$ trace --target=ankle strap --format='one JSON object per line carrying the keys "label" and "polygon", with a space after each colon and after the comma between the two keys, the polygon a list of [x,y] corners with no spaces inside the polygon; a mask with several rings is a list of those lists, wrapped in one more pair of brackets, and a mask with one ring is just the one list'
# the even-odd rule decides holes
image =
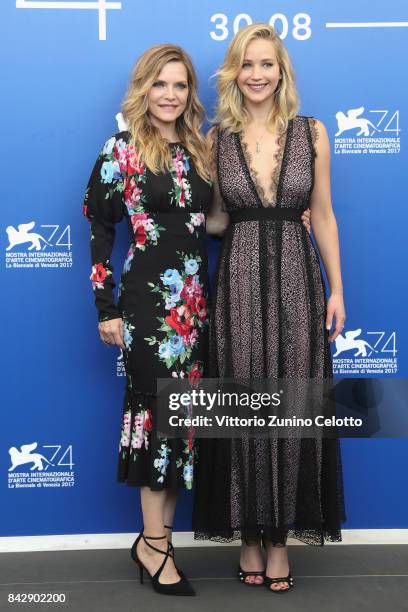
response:
{"label": "ankle strap", "polygon": [[[167,536],[156,537],[152,537],[146,536],[142,533],[142,537],[146,545],[147,546],[151,549],[159,553],[164,555],[166,557],[165,561],[170,556],[172,559],[174,555],[174,549],[172,545],[167,540]],[[166,551],[157,548],[151,544],[147,541],[148,539],[155,540],[157,540],[166,539],[167,543],[167,547]],[[164,560],[163,565],[163,567],[165,562]]]}

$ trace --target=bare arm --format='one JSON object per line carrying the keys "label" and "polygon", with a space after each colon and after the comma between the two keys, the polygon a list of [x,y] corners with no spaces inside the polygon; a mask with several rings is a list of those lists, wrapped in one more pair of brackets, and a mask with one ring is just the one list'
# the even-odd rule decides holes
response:
{"label": "bare arm", "polygon": [[229,224],[230,218],[228,213],[224,212],[223,207],[224,209],[222,198],[219,190],[219,186],[217,180],[214,180],[213,187],[214,187],[213,198],[209,213],[207,217],[206,228],[207,233],[217,236],[222,236],[225,232]]}
{"label": "bare arm", "polygon": [[330,177],[330,145],[326,129],[322,122],[316,120],[316,126],[318,137],[316,144],[316,151],[314,185],[310,203],[311,213],[311,226],[323,261],[330,287],[330,295],[327,307],[326,328],[330,330],[334,316],[336,321],[336,328],[329,338],[332,342],[343,328],[345,319],[345,312],[343,300],[343,286],[341,274],[339,241],[337,224],[331,202]]}
{"label": "bare arm", "polygon": [[207,134],[207,143],[211,158],[211,166],[213,178],[213,197],[206,223],[206,229],[207,233],[218,236],[222,236],[225,232],[229,224],[229,214],[225,212],[225,208],[220,191],[217,176],[215,145],[216,128],[212,127]]}

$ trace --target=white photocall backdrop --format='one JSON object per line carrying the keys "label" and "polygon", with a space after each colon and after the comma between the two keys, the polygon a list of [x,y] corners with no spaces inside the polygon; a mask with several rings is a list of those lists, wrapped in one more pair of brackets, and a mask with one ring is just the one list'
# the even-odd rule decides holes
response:
{"label": "white photocall backdrop", "polygon": [[[402,70],[407,44],[406,1],[358,0],[328,3],[321,0],[207,0],[197,3],[142,2],[138,0],[73,2],[6,0],[0,6],[2,81],[1,113],[2,123],[2,333],[3,414],[0,432],[2,536],[131,532],[139,529],[138,490],[115,482],[124,379],[120,350],[107,348],[99,342],[90,280],[89,227],[82,215],[82,198],[90,171],[103,142],[118,129],[116,118],[133,63],[143,50],[161,41],[181,44],[193,58],[200,79],[200,95],[211,117],[215,94],[215,80],[211,78],[236,30],[257,20],[274,24],[288,48],[294,64],[302,103],[301,114],[312,115],[325,122],[331,140],[333,205],[339,224],[347,317],[346,328],[332,349],[336,376],[405,377],[407,372],[406,271],[406,179],[407,157],[404,132],[408,94]],[[408,528],[407,495],[399,474],[408,457],[407,439],[342,439],[348,529]],[[190,531],[191,493],[182,492],[174,529]],[[128,245],[127,228],[119,227],[113,259],[117,279]],[[219,243],[209,238],[211,274]]]}

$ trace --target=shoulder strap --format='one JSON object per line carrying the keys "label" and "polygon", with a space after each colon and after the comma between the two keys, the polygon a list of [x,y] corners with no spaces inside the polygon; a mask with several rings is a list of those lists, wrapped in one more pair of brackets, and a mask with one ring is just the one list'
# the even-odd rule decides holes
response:
{"label": "shoulder strap", "polygon": [[315,144],[318,138],[318,134],[316,124],[316,119],[312,116],[302,116],[305,123],[305,127],[309,145],[311,153],[314,159],[317,155]]}

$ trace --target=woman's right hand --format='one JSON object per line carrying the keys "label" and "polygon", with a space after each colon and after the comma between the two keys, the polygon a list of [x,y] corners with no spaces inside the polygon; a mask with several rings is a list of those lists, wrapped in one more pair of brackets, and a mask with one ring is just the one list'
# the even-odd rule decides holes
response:
{"label": "woman's right hand", "polygon": [[125,347],[123,337],[123,320],[119,318],[109,320],[100,322],[99,322],[98,326],[100,338],[104,344],[109,345],[116,345],[125,350]]}
{"label": "woman's right hand", "polygon": [[303,225],[310,235],[311,231],[311,210],[312,209],[308,208],[302,213],[301,220]]}

